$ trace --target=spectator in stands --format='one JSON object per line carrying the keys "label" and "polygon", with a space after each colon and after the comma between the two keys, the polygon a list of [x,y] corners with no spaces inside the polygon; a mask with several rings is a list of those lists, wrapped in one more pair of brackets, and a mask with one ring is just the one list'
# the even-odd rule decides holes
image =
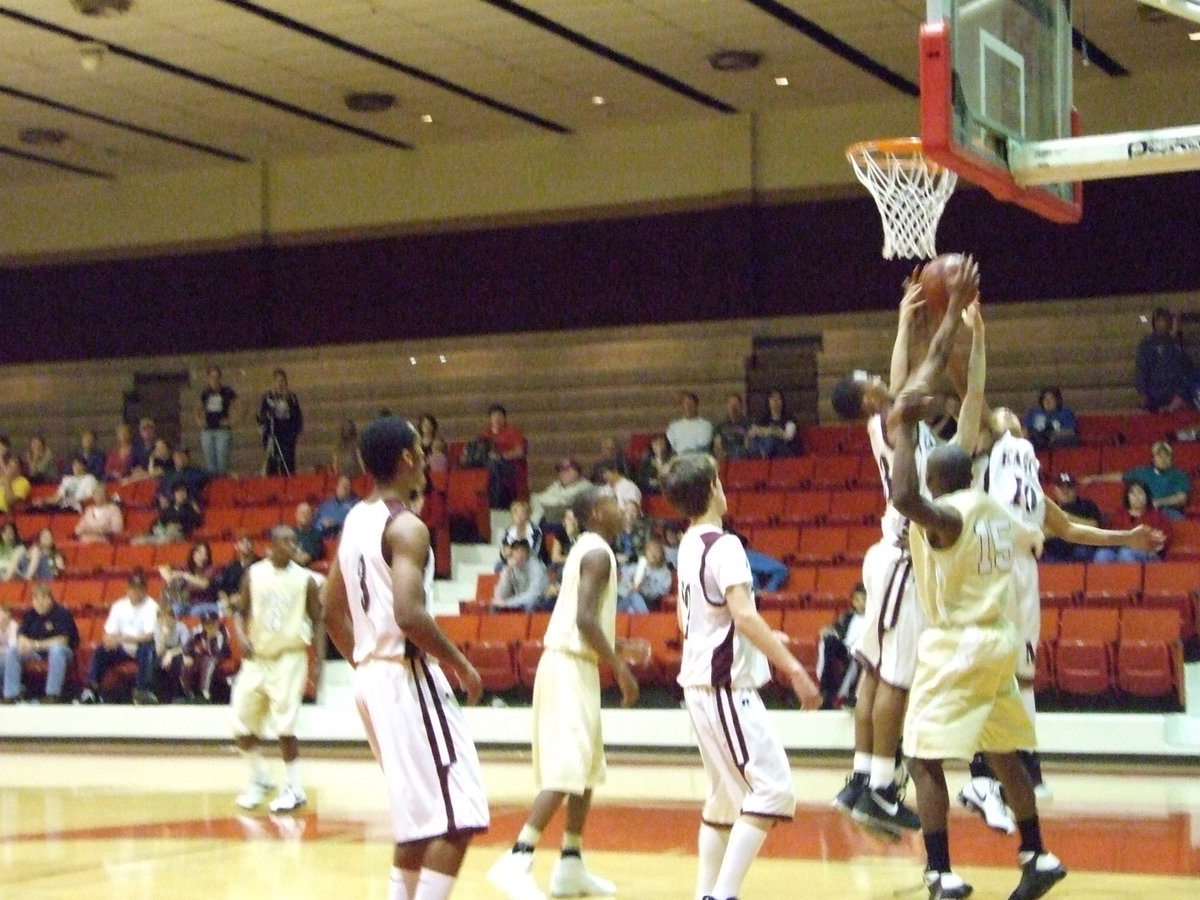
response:
{"label": "spectator in stands", "polygon": [[437,418],[431,413],[426,412],[420,416],[418,428],[420,435],[422,449],[427,457],[432,452],[434,441],[438,439],[439,425]]}
{"label": "spectator in stands", "polygon": [[729,527],[727,531],[735,535],[742,543],[750,566],[754,589],[760,591],[773,592],[781,590],[785,585],[789,576],[789,570],[785,564],[752,548],[746,536]]}
{"label": "spectator in stands", "polygon": [[364,473],[358,457],[358,434],[356,425],[353,420],[345,419],[339,430],[339,434],[331,453],[331,467],[333,472],[340,475],[345,474],[353,479]]}
{"label": "spectator in stands", "polygon": [[699,415],[698,410],[699,403],[698,396],[692,392],[684,392],[679,396],[683,415],[669,424],[666,430],[667,439],[674,453],[679,454],[690,452],[709,452],[713,441],[713,428],[711,422]]}
{"label": "spectator in stands", "polygon": [[273,387],[261,397],[256,420],[259,426],[265,455],[264,472],[268,475],[291,475],[296,473],[296,448],[303,429],[303,414],[296,394],[290,390],[286,373],[283,368],[276,368],[273,372]]}
{"label": "spectator in stands", "polygon": [[190,702],[195,701],[210,703],[212,699],[212,685],[215,674],[221,662],[231,657],[231,644],[228,632],[216,613],[209,611],[200,616],[200,622],[192,632],[183,659],[181,678],[185,699]]}
{"label": "spectator in stands", "polygon": [[324,538],[321,529],[316,525],[314,511],[310,503],[302,502],[297,505],[294,515],[295,544],[294,561],[305,568],[315,562],[322,560],[325,556]]}
{"label": "spectator in stands", "polygon": [[0,514],[6,514],[18,510],[28,498],[31,491],[31,485],[28,479],[21,474],[20,463],[15,454],[10,451],[3,451],[0,455]]}
{"label": "spectator in stands", "polygon": [[176,617],[197,616],[205,612],[218,611],[217,593],[214,581],[215,575],[210,544],[206,541],[197,541],[191,547],[184,568],[175,568],[165,564],[158,567],[164,582],[163,606],[170,608]]}
{"label": "spectator in stands", "polygon": [[115,433],[115,447],[107,454],[105,464],[105,476],[108,480],[123,481],[131,475],[134,467],[135,450],[132,437],[132,431],[129,425],[125,423],[121,423],[116,426]]}
{"label": "spectator in stands", "polygon": [[622,565],[635,562],[642,554],[646,544],[652,536],[651,523],[642,514],[640,504],[630,501],[620,504],[622,519],[622,529],[613,542],[613,549],[618,561]]}
{"label": "spectator in stands", "polygon": [[316,515],[318,526],[323,536],[327,538],[336,536],[340,533],[346,517],[351,508],[358,502],[358,498],[354,495],[350,478],[341,474],[337,479],[334,494],[322,502],[318,508]]}
{"label": "spectator in stands", "polygon": [[1139,398],[1139,405],[1150,412],[1176,412],[1193,406],[1194,365],[1183,346],[1180,318],[1164,307],[1157,307],[1152,314],[1152,332],[1140,341],[1136,354],[1135,388]]}
{"label": "spectator in stands", "polygon": [[24,612],[17,634],[16,646],[11,646],[5,651],[3,697],[4,703],[15,703],[22,695],[22,678],[24,664],[33,660],[45,660],[48,665],[44,691],[44,703],[61,703],[65,679],[79,642],[79,636],[74,619],[69,610],[54,600],[48,584],[40,581],[32,587],[32,607]]}
{"label": "spectator in stands", "polygon": [[154,448],[149,458],[146,473],[148,477],[159,478],[173,474],[175,469],[173,452],[168,442],[161,437],[156,438]]}
{"label": "spectator in stands", "polygon": [[513,609],[532,611],[543,602],[548,583],[546,568],[541,561],[532,555],[529,542],[518,539],[509,546],[506,563],[500,574],[491,604],[494,609]]}
{"label": "spectator in stands", "polygon": [[568,508],[563,517],[560,530],[546,536],[546,543],[549,547],[550,564],[548,568],[555,577],[561,576],[563,566],[569,553],[581,531],[573,509]]}
{"label": "spectator in stands", "polygon": [[27,552],[25,544],[21,541],[15,521],[7,520],[0,527],[0,581],[8,581],[18,577],[22,570]]}
{"label": "spectator in stands", "polygon": [[243,574],[258,558],[254,548],[253,540],[249,533],[242,531],[237,534],[235,542],[235,558],[214,576],[214,585],[221,610],[227,610],[229,601],[239,590]]}
{"label": "spectator in stands", "polygon": [[18,625],[13,618],[11,611],[7,606],[0,604],[0,657],[6,657],[9,648],[17,649]]}
{"label": "spectator in stands", "polygon": [[65,559],[57,547],[54,535],[50,528],[46,527],[39,532],[37,540],[28,550],[22,574],[29,581],[49,581],[58,578],[65,568]]}
{"label": "spectator in stands", "polygon": [[1140,525],[1146,525],[1159,531],[1166,537],[1163,546],[1159,552],[1137,550],[1127,547],[1097,547],[1093,556],[1093,563],[1126,562],[1151,562],[1161,560],[1169,547],[1173,528],[1171,519],[1151,504],[1150,491],[1146,484],[1137,480],[1126,481],[1124,508],[1111,517],[1108,526],[1112,530],[1128,530]]}
{"label": "spectator in stands", "polygon": [[156,696],[166,702],[174,701],[186,694],[182,678],[186,653],[191,635],[186,625],[178,620],[170,606],[165,603],[159,607],[154,640],[157,663],[155,689]]}
{"label": "spectator in stands", "polygon": [[602,439],[600,447],[600,457],[593,466],[589,480],[597,485],[603,481],[603,472],[606,466],[610,466],[614,468],[622,475],[627,477],[631,474],[628,470],[628,465],[623,451],[617,439],[610,436]]}
{"label": "spectator in stands", "polygon": [[496,572],[501,572],[508,561],[508,556],[512,546],[518,541],[523,541],[528,545],[531,555],[540,559],[543,554],[543,533],[540,527],[531,521],[529,502],[522,500],[515,500],[510,507],[511,523],[501,536],[499,561],[496,566]]}
{"label": "spectator in stands", "polygon": [[792,455],[795,451],[796,425],[788,413],[782,391],[775,389],[769,392],[767,412],[749,430],[747,439],[751,457],[766,459]]}
{"label": "spectator in stands", "polygon": [[1023,424],[1027,438],[1038,449],[1078,445],[1079,441],[1078,427],[1075,415],[1063,402],[1061,390],[1056,386],[1042,388],[1037,405],[1028,411]]}
{"label": "spectator in stands", "polygon": [[494,403],[489,407],[488,414],[489,420],[488,425],[479,435],[479,440],[489,440],[491,445],[487,460],[489,500],[492,509],[503,509],[508,507],[514,499],[521,495],[523,486],[519,483],[525,471],[524,464],[527,447],[526,439],[520,430],[508,423],[506,409],[502,404]]}
{"label": "spectator in stands", "polygon": [[185,485],[190,498],[198,501],[204,488],[212,478],[207,470],[192,464],[188,449],[181,445],[174,449],[172,456],[173,469],[162,476],[157,493],[158,497],[167,502],[173,496],[175,484],[181,483]]}
{"label": "spectator in stands", "polygon": [[137,672],[133,697],[134,704],[157,704],[157,698],[152,689],[156,671],[155,638],[159,606],[147,592],[144,574],[139,570],[129,576],[126,595],[116,601],[110,609],[100,644],[96,646],[88,670],[85,687],[80,696],[80,703],[102,703],[100,685],[106,672],[114,665],[130,660],[136,660]]}
{"label": "spectator in stands", "polygon": [[678,551],[684,529],[679,521],[671,520],[662,523],[662,541],[664,549],[664,554],[670,567],[674,570],[677,568],[678,556]]}
{"label": "spectator in stands", "polygon": [[33,504],[35,506],[66,511],[81,512],[84,503],[90,500],[99,482],[87,469],[86,459],[81,455],[77,455],[72,458],[70,472],[62,477],[58,489],[55,494]]}
{"label": "spectator in stands", "polygon": [[426,457],[426,464],[429,472],[440,473],[448,472],[450,467],[446,440],[436,436],[432,441],[430,449]]}
{"label": "spectator in stands", "polygon": [[83,512],[75,528],[74,532],[79,541],[87,543],[109,543],[123,533],[124,521],[121,508],[109,495],[105,485],[97,482],[91,496],[92,503]]}
{"label": "spectator in stands", "polygon": [[[1070,473],[1062,472],[1054,480],[1055,499],[1061,509],[1076,522],[1094,527],[1101,527],[1101,513],[1097,505],[1091,500],[1079,495],[1077,481]],[[1070,543],[1058,537],[1048,537],[1044,543],[1042,560],[1049,562],[1090,562],[1096,549],[1090,546]]]}
{"label": "spectator in stands", "polygon": [[1125,473],[1109,473],[1084,477],[1080,480],[1083,485],[1101,481],[1123,481],[1127,484],[1137,481],[1147,489],[1152,506],[1170,519],[1177,520],[1184,518],[1184,512],[1190,493],[1190,479],[1187,474],[1173,465],[1173,450],[1167,441],[1157,441],[1151,448],[1151,464],[1142,466]]}
{"label": "spectator in stands", "polygon": [[25,472],[31,483],[38,484],[46,484],[53,483],[59,480],[60,474],[54,454],[48,447],[42,433],[34,433],[31,437],[23,460]]}
{"label": "spectator in stands", "polygon": [[206,386],[201,392],[195,418],[197,425],[201,426],[200,440],[206,468],[215,475],[226,475],[229,470],[229,459],[231,443],[231,425],[237,394],[233,389],[223,383],[221,368],[211,364],[206,373]]}
{"label": "spectator in stands", "polygon": [[603,484],[618,500],[619,505],[623,508],[628,504],[634,504],[640,509],[642,497],[641,491],[633,481],[626,477],[609,462],[602,471]]}
{"label": "spectator in stands", "polygon": [[747,441],[752,424],[747,415],[741,395],[732,393],[727,396],[726,402],[727,418],[716,426],[713,444],[714,455],[719,459],[739,459],[746,458],[750,452]]}
{"label": "spectator in stands", "polygon": [[618,589],[618,612],[645,613],[659,608],[663,597],[670,593],[673,583],[673,573],[666,560],[662,543],[653,537],[646,541],[643,551],[636,562],[621,567]]}
{"label": "spectator in stands", "polygon": [[182,482],[177,482],[172,487],[172,494],[168,503],[164,498],[160,498],[158,515],[150,534],[144,542],[161,543],[171,543],[190,539],[192,534],[202,523],[202,514],[198,503],[189,496],[187,486]]}
{"label": "spectator in stands", "polygon": [[861,668],[851,649],[864,631],[866,624],[865,616],[866,592],[864,585],[860,583],[851,592],[849,608],[842,613],[832,626],[821,629],[818,651],[817,672],[822,698],[821,709],[833,709],[856,706],[855,695]]}
{"label": "spectator in stands", "polygon": [[583,478],[579,464],[572,458],[568,457],[559,461],[556,466],[556,478],[546,489],[531,496],[531,517],[533,521],[539,522],[544,529],[552,525],[560,525],[575,499],[593,486]]}
{"label": "spectator in stands", "polygon": [[662,477],[666,470],[667,464],[673,456],[670,445],[664,433],[655,433],[651,439],[650,446],[640,462],[634,477],[635,482],[644,494],[660,494]]}
{"label": "spectator in stands", "polygon": [[138,434],[132,445],[132,470],[129,475],[136,475],[140,469],[143,474],[148,471],[150,466],[150,458],[153,453],[157,440],[156,425],[153,419],[149,417],[142,417],[139,422]]}
{"label": "spectator in stands", "polygon": [[105,480],[106,457],[103,451],[98,447],[94,430],[90,428],[86,428],[81,431],[79,443],[75,453],[84,457],[89,472],[99,480]]}

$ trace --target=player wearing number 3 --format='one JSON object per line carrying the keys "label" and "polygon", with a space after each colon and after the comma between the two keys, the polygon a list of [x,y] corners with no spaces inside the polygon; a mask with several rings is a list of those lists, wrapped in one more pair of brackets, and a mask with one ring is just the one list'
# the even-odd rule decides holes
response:
{"label": "player wearing number 3", "polygon": [[[314,643],[314,624],[323,620],[319,595],[312,573],[291,560],[296,548],[294,530],[283,525],[273,529],[268,557],[255,563],[244,573],[238,595],[234,599],[234,623],[242,650],[242,662],[231,692],[236,745],[252,766],[251,782],[235,801],[245,810],[259,806],[272,786],[257,750],[258,741],[267,729],[276,734],[286,770],[286,784],[270,804],[271,813],[290,812],[307,803],[298,775],[298,742],[293,731],[305,688],[308,668],[308,646]],[[324,630],[316,627],[316,659],[324,660]]]}
{"label": "player wearing number 3", "polygon": [[409,423],[391,416],[373,421],[360,435],[359,456],[376,483],[372,494],[349,511],[326,586],[326,622],[330,639],[355,667],[353,681],[357,705],[373,754],[384,772],[391,806],[394,848],[388,900],[444,900],[450,896],[471,837],[489,826],[489,814],[476,750],[442,665],[452,668],[472,704],[483,692],[479,674],[437,626],[425,604],[434,565],[427,528],[408,504],[425,487],[424,456],[418,431]]}

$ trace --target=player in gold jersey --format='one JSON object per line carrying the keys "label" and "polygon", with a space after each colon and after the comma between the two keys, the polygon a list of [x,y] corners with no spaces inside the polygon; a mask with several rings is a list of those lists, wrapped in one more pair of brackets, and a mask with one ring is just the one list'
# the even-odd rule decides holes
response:
{"label": "player in gold jersey", "polygon": [[948,758],[968,759],[983,751],[1007,794],[1020,834],[1021,880],[1009,900],[1033,900],[1042,896],[1067,874],[1056,857],[1044,850],[1034,789],[1016,751],[1036,746],[1033,724],[1019,696],[1015,672],[1022,641],[1009,615],[1012,593],[1012,562],[1015,551],[1040,544],[1041,532],[1021,525],[983,491],[971,489],[971,459],[964,450],[948,444],[930,452],[924,477],[932,499],[922,496],[915,452],[917,422],[927,417],[935,400],[913,389],[899,396],[889,422],[895,447],[893,504],[912,524],[910,539],[916,583],[928,624],[918,643],[917,664],[905,721],[903,741],[916,791],[927,860],[925,879],[931,900],[968,897],[972,889],[951,870],[947,825],[948,793],[942,762]]}

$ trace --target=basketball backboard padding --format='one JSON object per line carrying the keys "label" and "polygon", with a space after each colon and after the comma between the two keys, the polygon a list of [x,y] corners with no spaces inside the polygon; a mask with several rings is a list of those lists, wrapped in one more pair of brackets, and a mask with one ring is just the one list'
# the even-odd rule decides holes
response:
{"label": "basketball backboard padding", "polygon": [[1125,132],[1010,145],[1010,167],[1017,183],[1025,187],[1048,183],[1134,176],[1200,170],[1200,124],[1178,128]]}
{"label": "basketball backboard padding", "polygon": [[[1069,20],[1048,15],[1035,22],[1041,33],[1020,32],[1020,39],[1011,38],[986,19],[987,15],[1029,16],[1034,5],[1057,13],[1059,0],[1018,3],[1013,0],[992,0],[985,4],[944,1],[949,13],[932,17],[920,28],[921,135],[926,156],[984,188],[1001,201],[1014,203],[1056,223],[1076,223],[1082,218],[1082,187],[1078,180],[1061,178],[1046,185],[1019,185],[1011,170],[1010,148],[1019,140],[1054,139],[1079,134],[1079,118],[1069,106]],[[989,67],[1006,70],[984,82]],[[971,47],[952,47],[952,38]],[[1002,16],[1002,25],[1016,28]],[[1035,102],[1037,115],[1028,114]],[[1021,40],[1030,41],[1028,48],[1022,47]],[[993,111],[988,101],[1002,108]]]}

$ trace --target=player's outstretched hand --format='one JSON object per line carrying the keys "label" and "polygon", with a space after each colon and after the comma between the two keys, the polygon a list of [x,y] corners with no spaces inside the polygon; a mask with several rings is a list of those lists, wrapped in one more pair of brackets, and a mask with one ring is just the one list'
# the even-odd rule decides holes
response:
{"label": "player's outstretched hand", "polygon": [[970,329],[973,333],[983,330],[984,324],[981,309],[981,305],[977,296],[967,307],[962,314],[962,320],[965,326]]}
{"label": "player's outstretched hand", "polygon": [[952,269],[946,279],[946,286],[950,310],[959,313],[978,296],[979,284],[980,279],[978,266],[972,255],[967,254],[963,259],[962,264]]}
{"label": "player's outstretched hand", "polygon": [[801,665],[797,664],[796,668],[789,673],[789,682],[792,689],[801,703],[801,709],[806,711],[819,709],[821,702],[821,696],[818,688],[806,671]]}
{"label": "player's outstretched hand", "polygon": [[924,307],[925,303],[922,292],[919,276],[920,268],[916,267],[911,275],[907,277],[903,283],[903,293],[899,309],[899,317],[901,322],[911,320],[916,311]]}
{"label": "player's outstretched hand", "polygon": [[464,705],[471,706],[477,705],[482,697],[483,689],[482,680],[474,666],[464,658],[456,673],[459,683],[466,696]]}
{"label": "player's outstretched hand", "polygon": [[1127,546],[1144,553],[1160,553],[1167,538],[1163,532],[1146,525],[1142,524],[1135,527]]}
{"label": "player's outstretched hand", "polygon": [[621,694],[621,706],[626,707],[633,707],[639,700],[639,685],[628,666],[622,660],[615,673]]}

